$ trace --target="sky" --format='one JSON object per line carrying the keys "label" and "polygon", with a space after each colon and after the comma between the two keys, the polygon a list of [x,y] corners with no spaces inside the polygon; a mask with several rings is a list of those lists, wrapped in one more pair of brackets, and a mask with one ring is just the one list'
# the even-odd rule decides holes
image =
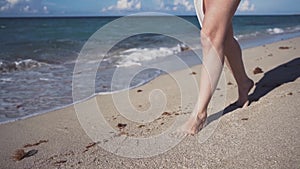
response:
{"label": "sky", "polygon": [[[108,16],[115,15],[119,16],[137,13],[140,12],[159,12],[178,15],[195,15],[194,0],[0,0],[0,17],[11,16],[83,16]],[[268,14],[300,14],[300,0],[242,0],[236,14],[255,15]]]}

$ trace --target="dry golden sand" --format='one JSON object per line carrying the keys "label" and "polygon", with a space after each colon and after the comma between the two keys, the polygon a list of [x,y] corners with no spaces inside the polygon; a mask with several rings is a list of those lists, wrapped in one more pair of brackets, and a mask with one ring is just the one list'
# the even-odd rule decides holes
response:
{"label": "dry golden sand", "polygon": [[[247,72],[256,83],[256,88],[252,90],[251,105],[245,109],[238,109],[228,105],[237,99],[237,86],[232,76],[226,68],[226,93],[218,89],[214,95],[216,104],[225,100],[225,115],[218,117],[211,114],[208,118],[210,123],[219,120],[217,127],[209,138],[203,143],[199,143],[197,137],[188,137],[170,151],[153,157],[133,159],[118,156],[104,150],[91,140],[86,134],[79,123],[73,106],[63,109],[0,126],[0,145],[1,149],[0,164],[0,169],[25,168],[143,168],[298,168],[300,163],[300,77],[300,38],[295,38],[242,51]],[[92,112],[94,108],[90,106],[94,101],[100,105],[103,114],[107,121],[116,131],[114,137],[126,136],[131,137],[148,137],[159,134],[171,126],[177,116],[184,116],[191,113],[196,101],[196,92],[184,84],[190,93],[186,99],[186,104],[180,105],[180,90],[175,80],[167,75],[159,77],[145,85],[129,91],[132,106],[141,111],[147,110],[150,106],[149,95],[153,89],[159,89],[166,94],[167,103],[160,117],[152,122],[144,124],[136,123],[126,119],[119,114],[113,103],[111,95],[98,96],[80,104],[88,112]],[[177,71],[173,74],[183,79],[199,78],[199,65],[190,70]],[[19,161],[12,158],[17,150],[23,152],[16,155],[32,152],[36,153]],[[254,74],[256,67],[264,72],[259,71]],[[108,144],[110,140],[101,140]],[[217,114],[212,107],[212,114]]]}

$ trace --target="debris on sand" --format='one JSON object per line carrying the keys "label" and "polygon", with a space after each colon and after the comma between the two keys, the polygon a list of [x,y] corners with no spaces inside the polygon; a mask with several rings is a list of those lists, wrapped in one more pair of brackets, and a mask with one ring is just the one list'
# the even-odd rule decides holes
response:
{"label": "debris on sand", "polygon": [[36,150],[34,149],[27,152],[26,153],[24,149],[19,149],[17,150],[16,150],[12,157],[15,161],[20,161],[24,159],[25,158],[30,157],[36,154],[37,154],[38,150]]}
{"label": "debris on sand", "polygon": [[260,67],[256,67],[253,71],[253,74],[258,74],[263,73],[263,71]]}
{"label": "debris on sand", "polygon": [[124,129],[127,125],[128,124],[118,123],[117,127],[120,129]]}
{"label": "debris on sand", "polygon": [[123,132],[118,133],[117,136],[123,136],[121,135],[125,136],[129,136],[129,133],[127,132],[121,131]]}
{"label": "debris on sand", "polygon": [[83,152],[83,153],[87,152],[90,148],[95,146],[97,143],[95,142],[91,142],[93,143],[90,143],[86,146],[84,151]]}
{"label": "debris on sand", "polygon": [[55,165],[59,165],[67,162],[67,160],[60,160],[53,163]]}
{"label": "debris on sand", "polygon": [[84,148],[88,149],[96,145],[98,143],[94,142],[92,143],[90,143]]}
{"label": "debris on sand", "polygon": [[164,112],[162,115],[170,116],[172,114],[169,112]]}
{"label": "debris on sand", "polygon": [[280,46],[279,49],[283,50],[288,49],[290,49],[290,47],[284,46]]}
{"label": "debris on sand", "polygon": [[138,126],[138,128],[142,128],[146,126],[142,124]]}
{"label": "debris on sand", "polygon": [[40,140],[40,141],[33,144],[27,144],[23,146],[23,148],[34,147],[32,146],[37,146],[43,143],[47,143],[49,141],[47,140]]}

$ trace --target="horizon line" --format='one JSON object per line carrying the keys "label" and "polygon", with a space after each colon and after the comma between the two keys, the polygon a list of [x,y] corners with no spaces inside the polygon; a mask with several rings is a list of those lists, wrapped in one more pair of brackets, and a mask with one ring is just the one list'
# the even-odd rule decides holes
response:
{"label": "horizon line", "polygon": [[[86,18],[91,17],[89,18],[104,17],[119,17],[130,16],[130,14],[128,15],[28,15],[24,16],[18,15],[14,15],[0,16],[0,18]],[[279,14],[277,13],[271,13],[269,14],[236,14],[233,16],[296,16],[300,15],[300,14],[286,13]],[[174,14],[170,14],[166,13],[166,15],[132,15],[135,16],[173,16],[171,15],[176,16],[182,17],[189,16],[196,16],[196,14],[180,14],[176,15]]]}

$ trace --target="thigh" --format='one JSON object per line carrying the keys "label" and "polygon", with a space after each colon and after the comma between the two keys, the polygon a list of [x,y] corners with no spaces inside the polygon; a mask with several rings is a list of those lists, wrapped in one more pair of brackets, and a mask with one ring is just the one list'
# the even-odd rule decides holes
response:
{"label": "thigh", "polygon": [[225,40],[227,32],[230,31],[231,27],[231,21],[234,14],[239,4],[240,0],[204,0],[204,8],[205,14],[203,22],[203,32],[206,33],[210,35],[217,36],[223,40]]}

